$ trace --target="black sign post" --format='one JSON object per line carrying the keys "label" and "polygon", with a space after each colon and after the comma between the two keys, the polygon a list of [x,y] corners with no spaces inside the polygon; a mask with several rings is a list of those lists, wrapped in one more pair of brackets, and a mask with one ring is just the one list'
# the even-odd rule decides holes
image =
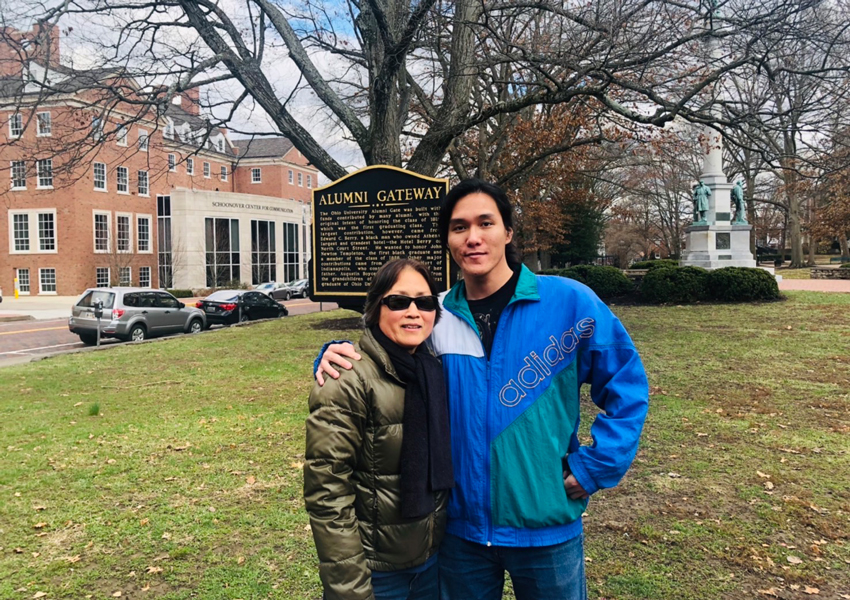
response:
{"label": "black sign post", "polygon": [[448,190],[448,180],[432,178],[394,167],[382,165],[367,167],[320,188],[314,189],[312,194],[313,242],[313,256],[311,274],[311,298],[318,302],[335,302],[343,307],[362,310],[369,283],[379,267],[389,260],[402,257],[420,260],[430,267],[440,291],[448,289],[453,281],[454,272],[448,252],[443,249],[438,232],[438,217],[440,202]]}

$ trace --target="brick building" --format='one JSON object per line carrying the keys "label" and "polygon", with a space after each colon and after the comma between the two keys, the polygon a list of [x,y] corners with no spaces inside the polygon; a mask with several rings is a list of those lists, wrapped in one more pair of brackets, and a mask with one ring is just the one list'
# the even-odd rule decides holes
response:
{"label": "brick building", "polygon": [[107,70],[78,71],[61,66],[58,28],[25,32],[5,30],[0,48],[0,165],[8,165],[9,177],[0,177],[0,285],[10,296],[16,277],[22,294],[74,295],[94,285],[128,285],[196,288],[222,285],[234,279],[253,284],[271,280],[287,281],[305,276],[309,250],[309,200],[319,172],[284,138],[232,140],[226,130],[212,128],[200,113],[197,89],[165,99],[162,89],[142,89],[131,79]]}

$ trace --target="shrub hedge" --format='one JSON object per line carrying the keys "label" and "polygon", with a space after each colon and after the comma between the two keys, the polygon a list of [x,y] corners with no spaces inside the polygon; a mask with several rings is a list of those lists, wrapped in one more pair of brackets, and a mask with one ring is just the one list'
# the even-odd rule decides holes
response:
{"label": "shrub hedge", "polygon": [[678,261],[669,259],[660,259],[656,260],[639,261],[632,264],[629,268],[632,269],[655,269],[665,267],[675,267],[679,266]]}
{"label": "shrub hedge", "polygon": [[841,264],[839,268],[845,269],[850,268],[850,263]]}
{"label": "shrub hedge", "polygon": [[631,294],[634,290],[634,284],[619,269],[610,266],[588,265],[577,265],[564,269],[551,269],[539,271],[540,275],[554,275],[576,280],[588,286],[601,298],[613,298]]}
{"label": "shrub hedge", "polygon": [[194,297],[194,292],[190,289],[167,289],[166,291],[172,295],[177,298],[189,298]]}
{"label": "shrub hedge", "polygon": [[779,288],[775,277],[766,271],[758,268],[726,267],[708,272],[707,287],[711,298],[716,300],[746,302],[748,301],[773,300],[780,298]]}
{"label": "shrub hedge", "polygon": [[760,268],[727,267],[711,271],[696,267],[680,267],[669,264],[676,261],[644,261],[650,263],[666,263],[650,269],[642,279],[636,291],[634,285],[619,269],[607,266],[579,265],[564,269],[552,269],[541,271],[540,275],[555,275],[577,280],[591,288],[600,298],[617,298],[635,293],[643,301],[651,303],[690,303],[709,300],[744,302],[772,300],[780,298],[779,288],[774,276]]}
{"label": "shrub hedge", "polygon": [[689,266],[687,267],[672,267],[651,269],[642,279],[639,290],[640,295],[643,300],[653,303],[689,303],[704,300],[708,297],[707,290],[707,277],[709,272],[702,268]]}

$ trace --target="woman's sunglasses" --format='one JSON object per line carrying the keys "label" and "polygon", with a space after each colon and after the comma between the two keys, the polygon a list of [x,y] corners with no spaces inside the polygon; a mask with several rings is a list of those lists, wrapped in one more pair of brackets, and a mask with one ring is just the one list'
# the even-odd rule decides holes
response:
{"label": "woman's sunglasses", "polygon": [[397,311],[406,310],[412,302],[415,303],[418,310],[430,312],[437,310],[438,302],[437,296],[432,295],[416,297],[416,298],[403,295],[388,295],[381,300],[381,304],[385,305],[392,311]]}

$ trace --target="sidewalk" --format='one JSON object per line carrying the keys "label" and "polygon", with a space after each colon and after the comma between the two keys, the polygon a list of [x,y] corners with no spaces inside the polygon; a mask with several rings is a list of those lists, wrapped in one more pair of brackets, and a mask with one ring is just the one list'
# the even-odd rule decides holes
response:
{"label": "sidewalk", "polygon": [[47,319],[66,318],[70,317],[71,308],[79,296],[20,296],[17,300],[12,296],[4,296],[3,301],[0,305],[0,322],[34,319]]}
{"label": "sidewalk", "polygon": [[805,291],[828,292],[839,292],[850,293],[850,280],[830,279],[783,279],[779,283],[779,287],[780,291]]}

